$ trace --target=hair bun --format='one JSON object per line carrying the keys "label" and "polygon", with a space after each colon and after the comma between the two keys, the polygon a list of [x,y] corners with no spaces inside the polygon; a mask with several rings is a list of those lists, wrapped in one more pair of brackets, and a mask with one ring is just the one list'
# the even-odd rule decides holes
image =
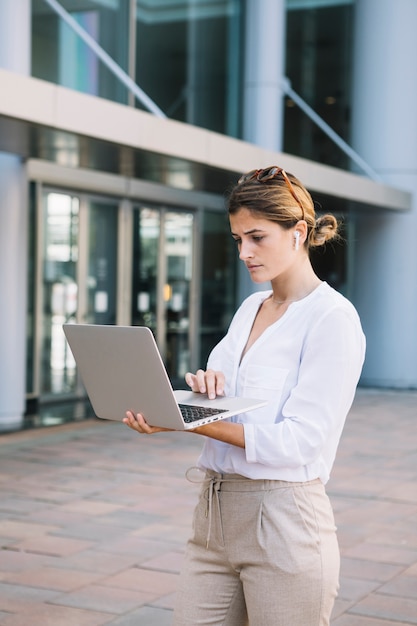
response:
{"label": "hair bun", "polygon": [[338,235],[338,224],[337,220],[334,215],[330,214],[326,214],[321,216],[316,219],[314,227],[311,232],[310,243],[311,246],[319,246],[325,244],[327,241],[339,236]]}

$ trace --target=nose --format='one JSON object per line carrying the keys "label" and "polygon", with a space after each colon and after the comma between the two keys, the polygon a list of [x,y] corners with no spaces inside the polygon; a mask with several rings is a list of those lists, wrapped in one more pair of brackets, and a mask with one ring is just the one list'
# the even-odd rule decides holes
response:
{"label": "nose", "polygon": [[240,243],[239,250],[239,258],[241,261],[245,261],[245,260],[250,258],[251,256],[250,247],[248,243],[243,241]]}
{"label": "nose", "polygon": [[239,249],[239,258],[244,261],[251,258],[253,255],[251,249],[250,242],[246,241],[242,241],[240,244]]}

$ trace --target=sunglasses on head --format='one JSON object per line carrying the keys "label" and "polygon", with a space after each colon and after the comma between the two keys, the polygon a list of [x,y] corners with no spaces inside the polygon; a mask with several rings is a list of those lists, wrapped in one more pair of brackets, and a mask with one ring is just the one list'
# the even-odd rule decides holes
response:
{"label": "sunglasses on head", "polygon": [[302,212],[302,219],[304,219],[304,208],[299,198],[296,193],[294,188],[284,169],[277,166],[271,166],[264,169],[256,169],[242,175],[238,181],[238,185],[252,180],[256,180],[260,182],[265,182],[274,178],[281,174],[291,194],[299,206]]}

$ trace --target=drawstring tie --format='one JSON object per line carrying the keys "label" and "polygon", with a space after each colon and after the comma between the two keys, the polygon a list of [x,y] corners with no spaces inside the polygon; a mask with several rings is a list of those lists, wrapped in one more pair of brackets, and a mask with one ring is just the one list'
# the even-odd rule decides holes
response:
{"label": "drawstring tie", "polygon": [[[211,536],[213,509],[213,495],[216,499],[217,509],[220,512],[219,493],[223,482],[239,482],[239,479],[231,479],[225,478],[223,474],[218,473],[207,470],[208,471],[201,470],[198,466],[194,466],[187,469],[185,476],[188,481],[194,484],[200,484],[206,487],[205,491],[206,505],[205,515],[208,520],[208,528],[206,544],[206,549],[208,549]],[[193,477],[191,472],[196,471],[201,475],[197,477]],[[247,482],[247,478],[242,477],[242,481]]]}
{"label": "drawstring tie", "polygon": [[[219,506],[218,494],[221,484],[221,475],[216,474],[211,476],[207,473],[202,471],[199,467],[193,466],[186,470],[186,479],[193,484],[200,484],[206,487],[205,491],[206,505],[205,515],[208,520],[208,530],[206,544],[206,549],[208,549],[211,535],[212,521],[213,498],[213,494],[216,494],[217,505]],[[191,472],[198,471],[201,475],[196,478],[192,476]]]}

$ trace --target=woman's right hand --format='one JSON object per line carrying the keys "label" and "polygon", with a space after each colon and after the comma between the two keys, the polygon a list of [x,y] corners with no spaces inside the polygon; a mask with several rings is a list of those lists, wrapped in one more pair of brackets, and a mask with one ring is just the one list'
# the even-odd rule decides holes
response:
{"label": "woman's right hand", "polygon": [[185,376],[185,380],[193,392],[202,393],[206,393],[210,399],[214,399],[217,396],[224,396],[225,376],[221,371],[216,371],[209,369],[205,371],[201,369],[194,374],[189,371]]}
{"label": "woman's right hand", "polygon": [[123,420],[123,423],[130,427],[133,431],[134,430],[139,433],[144,434],[152,434],[160,432],[169,432],[173,430],[161,427],[155,427],[147,423],[143,415],[139,413],[135,414],[131,411],[127,411],[126,416]]}

